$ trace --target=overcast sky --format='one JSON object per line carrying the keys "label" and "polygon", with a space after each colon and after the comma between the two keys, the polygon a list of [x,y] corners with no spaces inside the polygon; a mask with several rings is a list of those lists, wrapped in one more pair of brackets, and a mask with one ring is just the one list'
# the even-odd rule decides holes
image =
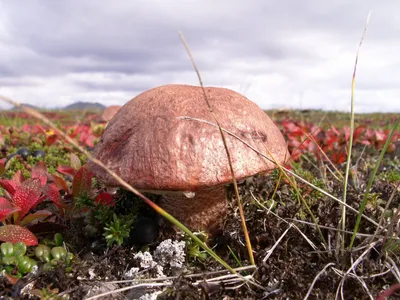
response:
{"label": "overcast sky", "polygon": [[121,0],[117,1],[95,0],[34,0],[26,1],[0,0],[0,94],[43,107],[63,106],[76,101],[99,102],[106,105],[123,104],[144,90],[169,83],[198,84],[196,75],[177,32],[182,31],[191,49],[201,73],[205,85],[227,87],[242,93],[263,108],[307,108],[350,111],[351,80],[357,48],[363,32],[368,13],[372,9],[367,35],[360,53],[356,85],[355,104],[357,112],[383,111],[400,112],[400,0],[379,1],[365,0],[330,1],[312,0],[297,1],[293,0],[270,1],[266,0],[239,1],[231,0]]}

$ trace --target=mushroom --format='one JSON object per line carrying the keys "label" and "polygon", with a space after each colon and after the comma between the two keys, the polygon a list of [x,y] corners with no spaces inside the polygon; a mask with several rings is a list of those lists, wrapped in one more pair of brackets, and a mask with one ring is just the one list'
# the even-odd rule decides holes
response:
{"label": "mushroom", "polygon": [[[93,155],[130,184],[141,191],[162,194],[159,205],[192,230],[204,230],[212,235],[222,229],[227,213],[226,185],[233,181],[225,148],[218,128],[205,102],[202,87],[172,84],[154,88],[140,94],[124,105],[110,122],[93,151]],[[225,88],[205,87],[206,95],[215,115],[225,132],[226,141],[236,179],[240,180],[276,168],[275,164],[251,149],[249,145],[269,157],[266,147],[279,163],[285,163],[289,156],[287,145],[281,132],[264,111],[241,94]],[[99,166],[90,162],[89,166],[97,178],[108,186],[118,186],[117,182]]]}
{"label": "mushroom", "polygon": [[101,116],[101,120],[105,122],[109,122],[120,109],[122,107],[118,105],[113,105],[105,108]]}

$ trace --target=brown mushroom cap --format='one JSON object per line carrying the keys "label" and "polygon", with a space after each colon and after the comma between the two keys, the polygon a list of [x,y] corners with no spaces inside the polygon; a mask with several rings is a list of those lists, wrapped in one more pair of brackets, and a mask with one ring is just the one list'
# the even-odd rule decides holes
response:
{"label": "brown mushroom cap", "polygon": [[119,105],[113,105],[105,108],[101,116],[102,121],[109,122],[119,110],[122,107]]}
{"label": "brown mushroom cap", "polygon": [[[93,152],[94,156],[134,187],[142,190],[173,191],[197,191],[204,188],[231,182],[232,178],[225,149],[218,128],[214,126],[215,122],[205,102],[201,87],[185,85],[166,85],[143,92],[124,105],[110,122]],[[279,129],[267,115],[255,104],[239,93],[224,88],[206,87],[205,90],[210,104],[222,128],[237,136],[225,133],[226,140],[236,178],[239,180],[276,167],[274,163],[264,158],[248,147],[246,143],[268,156],[267,147],[277,161],[284,163],[289,156],[286,143]],[[118,186],[117,182],[97,165],[90,164],[92,170],[99,179],[110,186]]]}

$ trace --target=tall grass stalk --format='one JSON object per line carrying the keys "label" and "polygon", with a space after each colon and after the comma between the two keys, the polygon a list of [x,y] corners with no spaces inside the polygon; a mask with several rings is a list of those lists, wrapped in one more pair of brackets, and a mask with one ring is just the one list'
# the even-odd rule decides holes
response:
{"label": "tall grass stalk", "polygon": [[[343,193],[343,202],[346,203],[347,199],[347,191],[349,172],[350,172],[351,160],[353,142],[354,124],[355,113],[354,112],[354,96],[356,73],[357,68],[359,53],[366,34],[371,14],[371,10],[368,15],[366,23],[363,34],[360,41],[357,51],[356,56],[352,78],[351,95],[351,109],[350,132],[350,136],[349,140],[347,160],[346,167],[344,182]],[[342,205],[342,213],[341,224],[342,232],[344,232],[346,228],[346,206]],[[345,242],[344,233],[342,233],[341,238],[341,250],[344,251],[345,247]]]}
{"label": "tall grass stalk", "polygon": [[380,166],[388,147],[390,144],[394,134],[396,130],[400,123],[400,117],[398,117],[392,129],[391,130],[382,150],[373,170],[370,176],[363,198],[359,211],[351,240],[349,247],[351,249],[354,243],[355,238],[358,231],[361,219],[361,215],[363,214],[365,207],[367,203],[370,190],[373,183],[378,170]]}
{"label": "tall grass stalk", "polygon": [[[292,171],[285,167],[281,166],[282,170],[298,179],[299,180],[308,185],[314,189],[320,192],[331,199],[332,199],[341,204],[346,206],[350,210],[358,214],[359,211],[349,205],[338,198],[327,192],[321,188],[314,185]],[[236,135],[228,130],[222,128],[222,132],[223,131],[241,142],[247,146],[248,148],[257,153],[264,158],[276,164],[276,162],[270,157],[259,151],[251,145],[249,144],[240,137]],[[216,127],[217,125],[213,123],[206,120],[195,118],[188,116],[181,116],[177,118],[184,120],[193,121],[204,123]],[[362,214],[362,217],[368,221],[372,224],[377,227],[382,228],[377,222],[366,215]]]}
{"label": "tall grass stalk", "polygon": [[183,33],[179,32],[180,37],[185,48],[188,54],[192,64],[195,70],[201,87],[203,92],[205,102],[216,124],[221,135],[221,138],[226,152],[232,178],[235,194],[237,200],[241,221],[249,257],[250,263],[255,266],[255,261],[254,259],[252,247],[248,232],[244,214],[243,207],[241,203],[241,200],[238,189],[237,182],[233,168],[230,153],[227,145],[225,136],[221,126],[213,111],[213,110],[208,100],[200,73],[195,63],[194,59],[192,55],[189,47],[185,40]]}

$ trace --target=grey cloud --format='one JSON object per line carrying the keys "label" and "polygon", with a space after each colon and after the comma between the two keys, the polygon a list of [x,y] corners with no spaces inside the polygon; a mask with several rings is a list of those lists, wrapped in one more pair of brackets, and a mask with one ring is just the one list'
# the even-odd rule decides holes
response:
{"label": "grey cloud", "polygon": [[[278,105],[284,101],[294,103],[301,92],[316,107],[327,107],[331,104],[323,101],[315,93],[330,93],[326,97],[334,105],[342,103],[338,99],[345,96],[349,88],[354,60],[335,60],[349,64],[345,66],[328,64],[336,58],[356,52],[369,8],[374,8],[364,47],[377,50],[368,59],[387,59],[391,57],[393,61],[377,68],[360,68],[360,81],[356,86],[361,90],[374,92],[393,89],[397,84],[399,60],[393,52],[384,52],[386,44],[398,49],[397,39],[400,33],[400,22],[396,15],[400,8],[400,1],[377,2],[368,0],[326,2],[317,0],[297,1],[284,0],[279,2],[260,0],[249,2],[234,0],[209,1],[145,0],[132,1],[122,0],[111,4],[106,0],[69,1],[31,0],[23,3],[16,1],[1,1],[0,20],[0,86],[5,87],[19,86],[22,93],[27,93],[29,87],[39,85],[38,81],[21,80],[22,77],[35,77],[52,82],[57,78],[65,77],[65,82],[73,95],[95,100],[103,91],[120,92],[129,95],[157,85],[170,82],[197,83],[195,74],[185,50],[179,39],[178,30],[182,30],[205,80],[212,85],[250,86],[244,89],[257,101],[264,103],[264,93],[270,93]],[[83,75],[90,73],[112,77],[105,81],[92,80]],[[271,78],[277,82],[248,82],[254,78]],[[360,64],[368,66],[368,61],[362,59]],[[113,78],[113,73],[127,76]],[[377,79],[375,74],[380,71],[381,75]],[[381,58],[375,53],[384,53]]]}

